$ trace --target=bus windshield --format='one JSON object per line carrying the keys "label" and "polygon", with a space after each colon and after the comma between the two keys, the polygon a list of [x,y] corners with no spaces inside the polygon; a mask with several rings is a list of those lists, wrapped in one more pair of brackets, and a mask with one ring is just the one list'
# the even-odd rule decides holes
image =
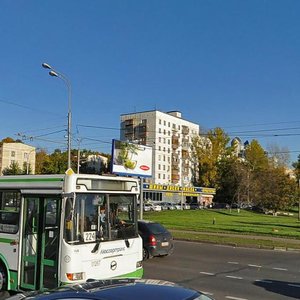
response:
{"label": "bus windshield", "polygon": [[69,243],[89,243],[99,241],[122,239],[137,237],[137,225],[136,218],[137,218],[134,207],[135,199],[136,195],[120,194],[89,194],[79,193],[76,194],[75,203],[73,198],[69,198],[66,203],[65,240]]}

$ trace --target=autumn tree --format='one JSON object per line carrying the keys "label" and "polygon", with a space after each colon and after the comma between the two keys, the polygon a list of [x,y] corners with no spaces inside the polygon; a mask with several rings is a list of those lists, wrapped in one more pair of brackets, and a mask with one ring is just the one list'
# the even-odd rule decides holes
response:
{"label": "autumn tree", "polygon": [[194,181],[195,185],[217,187],[218,162],[228,155],[230,151],[230,147],[226,147],[230,139],[226,133],[220,128],[216,128],[209,131],[205,135],[200,135],[192,140],[192,159],[194,166]]}
{"label": "autumn tree", "polygon": [[49,157],[45,150],[42,149],[37,152],[36,153],[35,171],[35,174],[44,174],[44,167],[47,162],[48,160],[49,162]]}
{"label": "autumn tree", "polygon": [[291,206],[296,202],[297,196],[297,188],[296,181],[290,177],[286,173],[284,168],[278,167],[275,168],[271,166],[270,167],[260,171],[260,179],[257,183],[259,184],[258,194],[257,195],[256,204],[266,209],[271,210],[275,213],[280,210],[289,208]]}

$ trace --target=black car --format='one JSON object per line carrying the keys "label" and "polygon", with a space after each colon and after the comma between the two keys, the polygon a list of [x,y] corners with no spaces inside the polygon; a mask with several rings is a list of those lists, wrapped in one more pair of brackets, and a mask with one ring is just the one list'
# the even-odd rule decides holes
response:
{"label": "black car", "polygon": [[174,283],[166,281],[150,279],[113,279],[109,280],[89,280],[85,283],[72,285],[68,285],[52,290],[39,293],[37,292],[18,294],[7,299],[13,300],[22,299],[27,300],[31,299],[52,300],[68,300],[72,299],[91,300],[132,300],[139,299],[148,300],[158,299],[162,300],[166,299],[179,300],[189,299],[208,300],[213,299],[200,292],[192,289],[182,287]]}
{"label": "black car", "polygon": [[143,260],[150,258],[154,256],[164,256],[172,254],[174,249],[173,238],[170,232],[163,226],[159,223],[150,221],[142,220],[138,220],[138,228],[139,234],[143,240]]}

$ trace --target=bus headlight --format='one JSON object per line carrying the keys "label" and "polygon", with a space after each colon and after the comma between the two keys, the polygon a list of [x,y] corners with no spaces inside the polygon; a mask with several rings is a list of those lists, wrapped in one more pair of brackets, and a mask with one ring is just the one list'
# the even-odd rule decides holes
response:
{"label": "bus headlight", "polygon": [[79,272],[81,273],[66,273],[66,275],[68,279],[68,280],[72,281],[83,280],[84,276],[84,272]]}
{"label": "bus headlight", "polygon": [[136,264],[136,268],[141,268],[142,266],[142,261],[138,261]]}

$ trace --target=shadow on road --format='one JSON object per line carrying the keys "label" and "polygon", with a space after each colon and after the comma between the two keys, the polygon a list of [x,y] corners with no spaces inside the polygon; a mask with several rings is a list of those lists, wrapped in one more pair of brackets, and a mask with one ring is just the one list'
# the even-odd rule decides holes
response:
{"label": "shadow on road", "polygon": [[300,299],[300,283],[290,282],[272,280],[264,279],[265,280],[258,281],[253,284],[260,287],[261,287],[268,291],[281,295],[297,299]]}

